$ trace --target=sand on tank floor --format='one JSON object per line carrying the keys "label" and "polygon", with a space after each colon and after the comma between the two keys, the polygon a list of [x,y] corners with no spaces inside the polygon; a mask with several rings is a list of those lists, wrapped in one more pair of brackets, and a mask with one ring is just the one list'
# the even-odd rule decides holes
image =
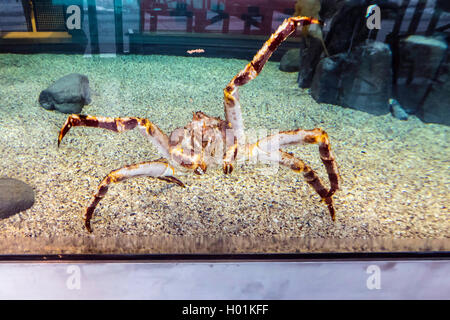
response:
{"label": "sand on tank floor", "polygon": [[[408,121],[400,121],[390,115],[376,116],[337,106],[316,103],[306,91],[298,88],[295,73],[284,73],[278,70],[278,63],[269,61],[260,76],[240,89],[240,94],[246,129],[280,130],[321,127],[328,132],[342,179],[341,189],[335,194],[336,221],[332,223],[326,207],[301,175],[282,168],[275,174],[267,174],[267,166],[238,166],[231,175],[225,176],[220,168],[209,168],[205,176],[191,174],[178,176],[187,185],[185,189],[151,178],[137,178],[113,185],[104,200],[100,202],[93,220],[94,235],[99,237],[124,235],[235,236],[366,239],[375,237],[396,238],[449,238],[449,127],[423,123],[413,115]],[[40,108],[37,101],[40,92],[57,79],[73,71],[89,76],[93,102],[82,110],[85,114],[116,117],[132,116],[148,118],[167,133],[191,120],[192,112],[200,110],[210,115],[223,117],[222,92],[228,81],[248,63],[243,60],[161,56],[123,56],[109,58],[41,54],[37,55],[0,55],[0,152],[2,156],[0,175],[20,179],[32,186],[37,194],[33,208],[0,221],[0,237],[87,236],[82,219],[85,209],[102,178],[112,170],[130,164],[159,158],[155,148],[136,130],[119,134],[96,128],[75,128],[69,132],[58,150],[57,135],[68,115]],[[320,160],[317,146],[303,145],[287,148],[311,165],[327,183],[326,174]]]}

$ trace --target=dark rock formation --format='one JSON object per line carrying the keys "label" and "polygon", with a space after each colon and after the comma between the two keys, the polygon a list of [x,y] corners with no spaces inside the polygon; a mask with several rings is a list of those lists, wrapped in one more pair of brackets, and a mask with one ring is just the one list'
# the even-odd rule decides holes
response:
{"label": "dark rock formation", "polygon": [[403,77],[407,82],[411,82],[413,79],[424,78],[429,80],[433,79],[439,66],[442,62],[447,48],[445,41],[432,37],[428,37],[417,35],[411,35],[404,39],[400,40],[399,47],[399,55],[400,57],[398,69],[398,77],[400,81]]}
{"label": "dark rock formation", "polygon": [[[346,52],[350,52],[353,48],[364,43],[368,39],[376,40],[378,29],[371,30],[367,28],[366,23],[367,21],[365,16],[367,9],[370,5],[376,4],[380,8],[381,14],[381,20],[392,20],[396,19],[401,11],[401,6],[398,5],[398,1],[392,0],[380,0],[376,1],[368,0],[346,0],[342,1],[336,0],[323,0],[323,5],[322,9],[328,9],[328,16],[333,13],[333,9],[337,11],[331,23],[330,28],[325,40],[326,45],[330,55]],[[321,15],[322,19],[326,18]]]}
{"label": "dark rock formation", "polygon": [[90,102],[90,94],[89,81],[87,77],[83,75],[74,73],[65,76],[59,79],[41,93],[39,97],[39,102],[42,107],[48,110],[52,110],[55,109],[63,113],[80,113],[84,105],[89,104]]}
{"label": "dark rock formation", "polygon": [[341,54],[333,56],[321,60],[316,69],[311,88],[311,95],[317,102],[321,103],[340,104],[341,101],[340,96],[341,91],[340,88],[341,77],[344,72],[344,68],[343,68],[346,58],[345,54]]}
{"label": "dark rock formation", "polygon": [[425,92],[424,102],[417,115],[425,122],[439,123],[441,124],[450,125],[450,62],[447,63],[443,64],[439,70],[435,82],[429,87],[429,91]]}
{"label": "dark rock formation", "polygon": [[350,51],[351,47],[357,46],[362,43],[368,38],[369,30],[365,25],[365,13],[369,4],[364,0],[347,0],[342,4],[343,6],[336,15],[333,20],[325,41],[329,54],[332,55],[339,53]]}
{"label": "dark rock formation", "polygon": [[295,72],[299,71],[300,61],[300,49],[289,49],[283,56],[280,62],[279,68],[281,71],[290,72]]}
{"label": "dark rock formation", "polygon": [[319,12],[319,15],[322,20],[327,20],[333,17],[345,4],[346,0],[321,0],[321,8]]}
{"label": "dark rock formation", "polygon": [[[444,88],[437,82],[438,70],[443,63],[446,57],[447,45],[445,41],[436,37],[429,37],[413,35],[401,40],[398,46],[398,64],[394,66],[396,70],[397,77],[395,91],[396,98],[408,113],[413,114],[424,115],[425,109],[432,107],[429,103],[425,107],[424,102],[428,95],[432,86],[434,87],[431,100],[436,97],[435,93]],[[445,72],[441,71],[440,78],[445,77]],[[450,100],[450,92],[445,100]],[[439,95],[443,98],[445,96]]]}
{"label": "dark rock formation", "polygon": [[298,77],[298,81],[299,87],[304,88],[310,88],[317,64],[319,63],[323,48],[322,44],[320,40],[309,35],[303,38],[300,44],[300,58],[299,56],[300,63]]}
{"label": "dark rock formation", "polygon": [[390,110],[389,105],[389,99],[391,96],[392,80],[391,57],[391,52],[388,45],[380,42],[369,42],[364,45],[356,47],[350,54],[342,53],[321,60],[316,69],[311,88],[311,94],[317,102],[335,104],[363,111],[377,115],[387,114]]}
{"label": "dark rock formation", "polygon": [[436,8],[440,8],[438,9],[448,12],[450,12],[450,2],[447,0],[437,0],[436,3]]}
{"label": "dark rock formation", "polygon": [[4,178],[0,178],[0,219],[6,218],[11,216],[21,211],[25,210],[29,208],[34,204],[35,198],[33,189],[28,185],[22,181],[10,178],[6,178],[2,177]]}

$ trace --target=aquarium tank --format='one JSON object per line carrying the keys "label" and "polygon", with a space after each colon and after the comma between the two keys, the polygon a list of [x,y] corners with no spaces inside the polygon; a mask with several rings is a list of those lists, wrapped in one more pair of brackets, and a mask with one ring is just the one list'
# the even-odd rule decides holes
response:
{"label": "aquarium tank", "polygon": [[448,0],[29,0],[1,0],[0,11],[0,254],[203,254],[331,252],[403,252],[450,251],[450,58],[449,54],[450,8]]}

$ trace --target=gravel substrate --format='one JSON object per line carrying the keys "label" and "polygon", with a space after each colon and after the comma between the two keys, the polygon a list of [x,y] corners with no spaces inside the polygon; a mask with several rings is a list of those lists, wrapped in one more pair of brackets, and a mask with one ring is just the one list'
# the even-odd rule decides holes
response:
{"label": "gravel substrate", "polygon": [[[69,132],[58,150],[57,135],[68,115],[42,109],[37,101],[40,92],[58,78],[73,72],[88,75],[92,92],[92,103],[82,109],[85,114],[116,117],[133,116],[148,118],[166,132],[185,125],[192,117],[191,111],[202,111],[210,115],[223,117],[222,91],[228,82],[248,62],[241,60],[160,56],[124,56],[113,58],[87,57],[72,55],[0,55],[0,175],[22,180],[34,187],[36,202],[32,208],[6,219],[0,220],[0,238],[36,237],[47,244],[52,239],[102,239],[106,237],[142,239],[146,236],[206,237],[242,237],[298,239],[356,239],[360,241],[374,239],[442,239],[439,249],[449,249],[450,227],[449,127],[433,124],[425,124],[412,115],[408,121],[397,120],[390,115],[376,116],[337,106],[316,103],[305,90],[298,89],[295,73],[284,73],[278,70],[278,63],[269,62],[259,77],[241,89],[240,94],[246,129],[263,128],[269,130],[320,127],[328,131],[342,178],[342,188],[335,194],[336,222],[332,223],[326,207],[301,175],[282,168],[275,174],[269,174],[265,165],[238,166],[231,175],[225,176],[220,168],[209,168],[206,175],[183,174],[178,177],[187,185],[185,189],[151,178],[138,178],[113,185],[104,200],[100,202],[93,220],[94,235],[88,235],[83,226],[82,215],[101,179],[112,170],[130,164],[159,158],[155,148],[136,130],[119,134],[96,128],[75,128]],[[287,149],[311,165],[326,182],[326,175],[320,160],[317,146],[303,145]],[[287,240],[286,246],[253,247],[253,251],[277,250],[285,253],[302,250]],[[77,249],[63,241],[65,248]],[[9,251],[4,245],[0,250]]]}

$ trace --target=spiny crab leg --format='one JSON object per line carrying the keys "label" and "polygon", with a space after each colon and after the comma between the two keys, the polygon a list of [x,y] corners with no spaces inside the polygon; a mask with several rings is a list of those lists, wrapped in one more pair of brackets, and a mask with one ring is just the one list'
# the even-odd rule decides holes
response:
{"label": "spiny crab leg", "polygon": [[256,53],[251,62],[230,81],[224,90],[224,106],[226,121],[231,124],[235,136],[237,140],[237,145],[233,149],[229,149],[224,157],[224,162],[223,169],[225,173],[229,173],[234,169],[231,163],[235,158],[238,151],[236,148],[242,148],[245,143],[245,139],[244,126],[238,91],[238,87],[244,85],[257,77],[272,54],[278,47],[289,35],[295,31],[298,25],[306,26],[312,24],[317,24],[322,25],[322,21],[308,17],[290,17],[284,21],[265,43],[261,49]]}
{"label": "spiny crab leg", "polygon": [[[253,144],[246,145],[245,152],[248,159],[256,159],[259,161],[265,161],[276,162],[297,172],[302,172],[307,183],[311,185],[327,205],[333,222],[335,219],[335,212],[333,204],[332,196],[339,188],[339,179],[337,166],[333,155],[331,149],[327,133],[321,129],[317,128],[312,130],[306,130],[300,129],[280,132],[266,137]],[[290,145],[297,144],[305,144],[303,143],[314,144],[319,144],[319,151],[321,159],[327,171],[331,188],[328,191],[314,170],[303,161],[295,157],[291,154],[283,151],[279,148]]]}
{"label": "spiny crab leg", "polygon": [[145,118],[127,117],[122,118],[98,117],[87,115],[82,115],[72,114],[67,119],[60,131],[58,138],[58,148],[60,143],[69,130],[73,127],[80,126],[101,128],[117,132],[122,132],[127,130],[131,130],[137,127],[139,128],[141,133],[149,139],[154,144],[164,157],[170,157],[169,148],[169,139],[165,133],[154,124]]}
{"label": "spiny crab leg", "polygon": [[328,135],[325,131],[319,128],[316,128],[311,130],[295,129],[297,130],[282,131],[277,134],[269,136],[258,141],[256,144],[261,150],[268,151],[275,151],[286,146],[296,144],[319,144],[319,149],[320,157],[326,169],[330,183],[330,189],[328,192],[327,197],[331,197],[339,188],[339,179],[338,170],[333,153],[332,153]]}
{"label": "spiny crab leg", "polygon": [[266,152],[261,150],[259,155],[259,159],[264,160],[278,161],[278,163],[293,170],[294,172],[302,173],[307,183],[312,186],[314,190],[318,193],[322,200],[327,206],[331,217],[334,222],[335,218],[335,210],[333,204],[332,195],[326,188],[320,179],[315,171],[302,160],[296,157],[289,153],[282,151],[283,150]]}
{"label": "spiny crab leg", "polygon": [[138,164],[130,165],[110,172],[102,181],[99,185],[98,190],[94,195],[89,206],[88,207],[85,214],[85,226],[88,231],[92,233],[92,229],[90,223],[94,212],[97,205],[107,192],[110,184],[125,180],[130,178],[147,176],[151,177],[155,177],[159,179],[170,183],[174,183],[182,187],[186,187],[181,181],[174,177],[174,168],[169,165],[166,161],[162,160],[158,161],[145,162]]}
{"label": "spiny crab leg", "polygon": [[251,62],[230,81],[224,90],[224,106],[226,119],[232,126],[239,145],[243,145],[244,131],[244,127],[238,92],[238,87],[244,85],[257,77],[272,54],[277,48],[291,33],[295,31],[298,25],[322,24],[319,20],[308,17],[292,17],[287,19],[286,19],[264,44],[262,48],[258,51]]}

